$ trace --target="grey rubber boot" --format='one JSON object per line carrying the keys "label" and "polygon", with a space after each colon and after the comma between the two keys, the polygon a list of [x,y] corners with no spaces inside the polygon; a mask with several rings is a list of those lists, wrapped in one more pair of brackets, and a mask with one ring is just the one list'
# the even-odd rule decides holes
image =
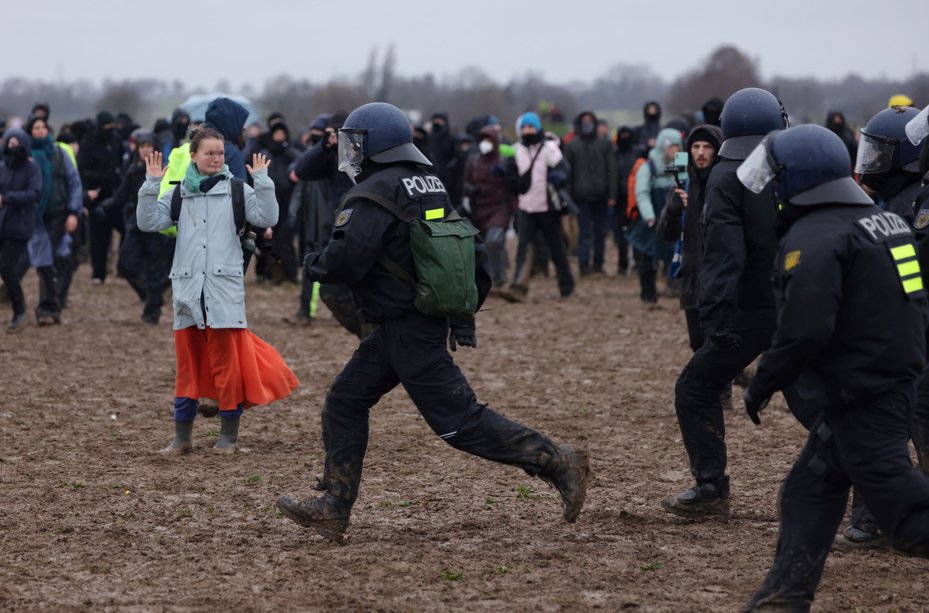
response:
{"label": "grey rubber boot", "polygon": [[221,426],[219,438],[213,449],[216,451],[227,453],[233,453],[238,450],[237,439],[240,419],[239,417],[231,418],[223,418],[221,420]]}
{"label": "grey rubber boot", "polygon": [[192,439],[193,421],[185,422],[179,422],[175,421],[175,433],[174,438],[170,444],[160,452],[164,454],[180,454],[190,452],[192,448]]}

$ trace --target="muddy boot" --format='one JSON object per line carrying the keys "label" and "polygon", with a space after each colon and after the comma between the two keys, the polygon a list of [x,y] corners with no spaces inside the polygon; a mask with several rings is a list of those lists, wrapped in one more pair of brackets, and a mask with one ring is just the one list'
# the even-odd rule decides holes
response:
{"label": "muddy boot", "polygon": [[240,418],[238,417],[231,418],[221,417],[221,425],[220,434],[216,444],[213,448],[214,451],[226,453],[235,453],[238,449],[237,440]]}
{"label": "muddy boot", "polygon": [[558,454],[549,461],[544,472],[538,475],[541,479],[559,491],[563,504],[563,518],[570,523],[575,523],[583,507],[586,497],[587,482],[590,474],[589,462],[585,453],[576,451],[569,445],[564,445],[559,450]]}
{"label": "muddy boot", "polygon": [[192,448],[192,439],[193,421],[181,422],[175,421],[175,433],[174,438],[169,446],[161,450],[161,453],[166,455],[181,454],[190,452]]}
{"label": "muddy boot", "polygon": [[276,505],[285,517],[304,527],[312,528],[323,537],[338,544],[342,544],[344,534],[349,524],[351,507],[333,495],[328,493],[318,498],[310,500],[300,500],[284,495],[279,498]]}
{"label": "muddy boot", "polygon": [[661,503],[663,508],[668,512],[682,517],[694,519],[720,519],[724,521],[728,520],[729,514],[729,480],[727,476],[718,480],[706,482],[695,486],[677,495],[666,498]]}

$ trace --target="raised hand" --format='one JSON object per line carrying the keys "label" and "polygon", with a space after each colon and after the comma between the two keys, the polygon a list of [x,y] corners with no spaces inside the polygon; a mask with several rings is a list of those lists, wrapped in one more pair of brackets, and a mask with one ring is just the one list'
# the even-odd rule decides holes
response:
{"label": "raised hand", "polygon": [[266,170],[270,166],[270,162],[264,154],[259,153],[255,153],[253,156],[252,165],[246,165],[247,170],[251,173],[262,170]]}
{"label": "raised hand", "polygon": [[166,167],[162,167],[163,155],[161,152],[155,151],[153,153],[145,158],[146,170],[147,175],[154,177],[163,177],[166,171]]}

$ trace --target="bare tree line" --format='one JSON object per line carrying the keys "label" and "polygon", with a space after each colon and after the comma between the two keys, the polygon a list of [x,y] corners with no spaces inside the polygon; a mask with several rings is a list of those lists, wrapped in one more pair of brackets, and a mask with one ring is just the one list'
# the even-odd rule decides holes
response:
{"label": "bare tree line", "polygon": [[[301,128],[319,113],[352,108],[371,100],[387,101],[408,110],[428,115],[439,110],[450,114],[453,125],[461,129],[472,117],[493,113],[508,127],[522,111],[537,108],[540,101],[555,102],[569,121],[580,109],[609,110],[621,109],[638,113],[646,100],[662,101],[666,118],[698,110],[711,97],[724,99],[736,90],[750,86],[767,87],[783,100],[795,122],[822,122],[828,110],[841,110],[850,123],[861,125],[894,94],[905,93],[919,105],[929,104],[929,73],[923,72],[902,81],[862,78],[852,73],[841,79],[828,81],[778,76],[766,82],[759,75],[759,62],[736,48],[725,44],[669,84],[644,65],[618,63],[592,82],[553,83],[531,71],[504,84],[494,81],[480,67],[468,67],[439,79],[431,74],[406,78],[397,73],[395,51],[389,46],[381,58],[374,48],[364,69],[354,78],[339,78],[322,84],[282,75],[269,79],[259,92],[248,86],[241,91],[231,91],[228,82],[218,81],[215,89],[250,96],[264,116],[274,110],[283,113],[292,127]],[[0,117],[26,116],[36,101],[51,105],[53,124],[91,116],[101,109],[127,112],[141,125],[151,125],[156,117],[167,116],[187,95],[204,92],[187,88],[182,82],[145,79],[95,84],[86,80],[64,83],[44,82],[15,76],[0,83]]]}

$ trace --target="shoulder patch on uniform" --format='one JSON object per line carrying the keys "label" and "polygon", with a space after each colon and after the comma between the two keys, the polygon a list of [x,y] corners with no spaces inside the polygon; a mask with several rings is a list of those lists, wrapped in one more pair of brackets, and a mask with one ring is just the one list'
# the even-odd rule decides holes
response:
{"label": "shoulder patch on uniform", "polygon": [[334,224],[335,227],[342,227],[348,223],[353,213],[353,209],[345,209],[340,212],[335,221]]}
{"label": "shoulder patch on uniform", "polygon": [[801,251],[799,250],[789,251],[785,256],[784,261],[784,271],[788,272],[794,268],[800,263],[801,257]]}
{"label": "shoulder patch on uniform", "polygon": [[922,229],[929,225],[929,209],[921,209],[917,214],[914,224],[915,229]]}

